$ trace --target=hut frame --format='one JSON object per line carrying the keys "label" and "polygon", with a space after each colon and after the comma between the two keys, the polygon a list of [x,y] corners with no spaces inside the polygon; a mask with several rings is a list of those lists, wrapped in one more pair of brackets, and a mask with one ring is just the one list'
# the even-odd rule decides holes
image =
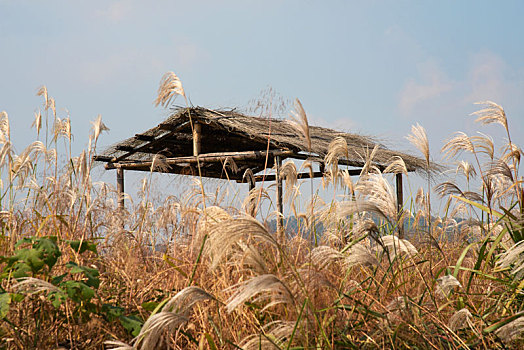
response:
{"label": "hut frame", "polygon": [[[338,137],[344,138],[348,146],[347,156],[338,159],[338,164],[348,166],[348,175],[359,176],[365,163],[365,154],[378,145],[372,165],[383,171],[394,157],[402,157],[408,171],[427,171],[425,161],[405,153],[390,150],[371,137],[341,132],[330,129],[314,126],[309,126],[310,147],[305,138],[292,123],[286,120],[248,116],[235,110],[213,110],[200,107],[175,108],[171,116],[155,127],[111,146],[101,154],[94,157],[95,161],[104,162],[106,169],[117,169],[117,190],[119,194],[119,207],[124,209],[124,170],[150,171],[225,179],[248,183],[251,190],[258,181],[277,181],[276,194],[277,212],[283,213],[283,198],[281,167],[284,159],[308,160],[319,164],[320,171],[298,173],[298,179],[324,176],[325,159],[331,141]],[[396,173],[396,191],[399,214],[402,208],[403,197],[402,174]],[[276,224],[280,230],[283,225],[283,218],[280,214]],[[275,168],[275,174],[265,174],[267,168]]]}

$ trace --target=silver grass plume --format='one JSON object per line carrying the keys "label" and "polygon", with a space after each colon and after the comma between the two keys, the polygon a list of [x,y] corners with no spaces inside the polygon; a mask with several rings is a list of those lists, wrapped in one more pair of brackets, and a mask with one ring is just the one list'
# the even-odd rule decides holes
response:
{"label": "silver grass plume", "polygon": [[245,338],[241,341],[240,346],[243,350],[274,349],[281,349],[285,347],[286,340],[290,339],[292,334],[295,329],[296,322],[288,321],[282,321],[274,321],[264,326],[262,329],[263,334],[254,334]]}
{"label": "silver grass plume", "polygon": [[413,125],[411,129],[411,134],[406,137],[408,141],[409,141],[422,153],[425,158],[426,162],[427,170],[429,170],[430,160],[429,141],[428,143],[427,135],[425,129],[421,125],[417,123],[417,125]]}
{"label": "silver grass plume", "polygon": [[488,100],[484,101],[477,102],[474,104],[483,105],[486,107],[476,112],[471,113],[472,116],[477,116],[478,118],[474,121],[484,124],[489,124],[496,123],[502,125],[506,130],[508,129],[507,118],[503,107],[499,105],[494,102]]}
{"label": "silver grass plume", "polygon": [[218,223],[209,231],[207,244],[204,248],[204,254],[211,257],[210,269],[214,270],[227,254],[230,253],[235,244],[240,241],[251,238],[261,240],[269,243],[275,246],[277,245],[275,238],[270,234],[264,226],[251,216],[245,216],[238,218],[224,220]]}
{"label": "silver grass plume", "polygon": [[228,156],[224,161],[223,166],[223,168],[227,175],[227,169],[228,169],[234,174],[238,173],[239,169],[239,168],[234,159],[233,158]]}
{"label": "silver grass plume", "polygon": [[154,350],[162,347],[166,340],[164,335],[174,333],[183,325],[188,322],[188,318],[186,316],[171,312],[162,311],[149,317],[143,325],[139,334],[133,341],[134,346],[142,350]]}
{"label": "silver grass plume", "polygon": [[328,147],[328,151],[324,159],[325,163],[329,168],[330,179],[332,180],[336,187],[339,171],[338,164],[339,158],[344,157],[349,158],[348,152],[348,148],[346,139],[342,137],[336,137],[330,143]]}
{"label": "silver grass plume", "polygon": [[482,196],[476,192],[468,191],[463,192],[458,186],[458,185],[452,182],[446,182],[436,185],[435,190],[440,197],[442,198],[449,195],[458,195],[461,197],[478,202],[483,202]]}
{"label": "silver grass plume", "polygon": [[45,108],[46,110],[51,109],[55,118],[56,118],[56,103],[54,98],[50,97],[49,97],[47,101],[47,104]]}
{"label": "silver grass plume", "polygon": [[343,265],[347,268],[351,267],[355,265],[368,266],[377,266],[379,262],[378,261],[373,251],[369,247],[365,245],[361,242],[359,242],[349,247],[344,254]]}
{"label": "silver grass plume", "polygon": [[100,114],[99,114],[94,122],[91,122],[92,126],[93,133],[93,137],[95,141],[98,140],[99,135],[104,131],[109,131],[109,128],[102,122],[102,118]]}
{"label": "silver grass plume", "polygon": [[383,172],[386,173],[404,174],[408,175],[408,171],[405,163],[402,157],[398,156],[394,156],[388,163],[389,163],[387,167],[385,168]]}
{"label": "silver grass plume", "polygon": [[501,327],[495,331],[496,335],[500,338],[507,344],[520,341],[524,339],[524,316],[521,316],[513,321]]}
{"label": "silver grass plume", "polygon": [[393,312],[406,310],[410,307],[407,301],[407,298],[403,296],[401,296],[394,298],[386,307],[386,308],[389,312]]}
{"label": "silver grass plume", "polygon": [[297,97],[294,102],[294,110],[292,110],[290,115],[292,120],[291,125],[301,133],[306,141],[309,153],[311,150],[311,142],[309,126],[307,116],[305,111],[299,99]]}
{"label": "silver grass plume", "polygon": [[496,265],[498,269],[509,269],[516,279],[520,280],[524,275],[524,241],[520,241],[512,246],[507,251],[500,255],[499,259]]}
{"label": "silver grass plume", "polygon": [[44,85],[42,85],[38,90],[36,95],[38,96],[42,96],[44,100],[44,106],[47,111],[48,105],[49,107],[48,94],[47,87]]}
{"label": "silver grass plume", "polygon": [[448,158],[455,157],[459,153],[463,151],[472,152],[474,155],[475,151],[475,147],[470,138],[463,132],[456,132],[454,137],[448,140],[444,145],[441,150],[444,154],[444,158]]}
{"label": "silver grass plume", "polygon": [[8,115],[6,111],[1,111],[0,114],[0,133],[3,134],[4,138],[8,140],[10,140],[10,130],[9,119]]}
{"label": "silver grass plume", "polygon": [[485,175],[490,176],[497,177],[500,175],[511,182],[513,184],[514,180],[512,169],[508,163],[504,161],[500,160],[496,161],[493,161],[487,165],[488,170]]}
{"label": "silver grass plume", "polygon": [[174,72],[166,72],[162,78],[158,90],[157,97],[155,101],[155,106],[162,105],[164,108],[169,106],[170,103],[175,99],[177,95],[185,96],[185,92],[183,88],[181,80],[178,77]]}
{"label": "silver grass plume", "polygon": [[105,341],[104,344],[105,344],[107,349],[116,350],[138,350],[135,347],[123,342],[115,340],[111,340],[109,341]]}
{"label": "silver grass plume", "polygon": [[[288,272],[285,277],[289,279],[289,287],[293,295],[300,295],[305,289],[313,293],[318,293],[323,290],[336,288],[330,281],[325,271],[316,269],[309,265],[305,264],[294,272]],[[271,303],[263,308],[268,309],[269,307],[286,301],[283,297],[287,296],[280,294],[279,298],[273,299]],[[296,277],[298,274],[299,278]]]}
{"label": "silver grass plume", "polygon": [[70,119],[68,118],[63,119],[63,120],[59,118],[56,118],[54,122],[54,128],[53,133],[54,131],[54,135],[53,139],[56,141],[60,136],[64,137],[70,141],[71,141],[72,138],[71,129]]}
{"label": "silver grass plume", "polygon": [[402,314],[410,310],[410,305],[407,297],[403,296],[395,297],[386,307],[387,313],[387,319],[391,322],[397,322],[402,321],[401,314]]}
{"label": "silver grass plume", "polygon": [[330,263],[338,261],[344,259],[344,255],[335,249],[330,246],[323,245],[314,248],[310,254],[310,258],[313,265],[318,269],[322,269],[329,265]]}
{"label": "silver grass plume", "polygon": [[456,287],[462,288],[461,284],[454,276],[450,275],[446,275],[437,279],[437,287],[436,291],[438,296],[443,297],[447,297],[452,290]]}
{"label": "silver grass plume", "polygon": [[457,166],[456,171],[457,175],[459,172],[463,174],[468,182],[469,184],[470,179],[474,178],[477,174],[475,169],[469,162],[465,161],[460,161]]}
{"label": "silver grass plume", "polygon": [[313,161],[311,159],[307,159],[302,163],[301,168],[302,169],[307,169],[309,173],[311,179],[312,178],[314,177]]}
{"label": "silver grass plume", "polygon": [[240,305],[258,294],[265,293],[264,298],[271,300],[273,294],[277,295],[280,302],[293,303],[293,297],[288,287],[277,277],[272,274],[266,274],[257,276],[228,288],[226,291],[232,291],[233,293],[227,301],[226,310],[230,313]]}
{"label": "silver grass plume", "polygon": [[192,307],[198,302],[206,300],[216,300],[215,297],[198,287],[194,286],[190,286],[185,288],[179,292],[165,304],[160,312],[149,317],[144,324],[139,334],[133,341],[134,346],[142,350],[147,349],[156,349],[166,342],[168,335],[177,331],[183,325],[188,322]]}
{"label": "silver grass plume", "polygon": [[150,170],[151,174],[153,172],[167,172],[172,167],[167,163],[165,155],[160,154],[155,154],[153,157],[151,164]]}
{"label": "silver grass plume", "polygon": [[162,311],[169,312],[174,312],[182,315],[189,316],[189,314],[195,304],[201,301],[208,300],[216,300],[215,297],[199,287],[194,286],[190,286],[185,288],[179,292],[174,296],[163,306]]}
{"label": "silver grass plume", "polygon": [[391,222],[396,222],[398,210],[396,199],[396,195],[392,187],[386,179],[380,174],[368,174],[361,177],[358,182],[355,190],[367,198],[367,201],[379,208],[388,217]]}
{"label": "silver grass plume", "polygon": [[242,182],[245,182],[255,184],[256,182],[254,174],[251,168],[247,168],[244,173],[242,177]]}
{"label": "silver grass plume", "polygon": [[217,224],[223,221],[231,219],[231,217],[223,208],[216,206],[210,206],[205,209],[206,210],[205,215],[201,215],[198,225],[198,231],[199,235],[203,235],[214,228]]}
{"label": "silver grass plume", "polygon": [[375,173],[379,172],[379,169],[374,165],[373,164],[373,160],[380,147],[377,143],[370,153],[369,148],[365,148],[365,152],[363,156],[360,156],[364,163],[363,167],[362,167],[360,175],[361,177],[370,173]]}
{"label": "silver grass plume", "polygon": [[494,143],[491,137],[487,135],[480,133],[479,132],[480,136],[472,136],[471,135],[470,140],[478,152],[486,154],[493,161],[495,152],[494,147]]}
{"label": "silver grass plume", "polygon": [[242,205],[242,210],[246,213],[254,217],[256,216],[258,207],[259,207],[261,202],[265,199],[268,200],[272,200],[268,193],[262,186],[258,188],[254,188],[250,190],[248,194],[245,198]]}
{"label": "silver grass plume", "polygon": [[405,239],[401,239],[393,235],[387,235],[379,238],[379,242],[381,243],[380,247],[375,247],[378,249],[387,249],[390,257],[393,258],[398,255],[405,254],[410,257],[413,257],[419,253],[412,243]]}
{"label": "silver grass plume", "polygon": [[289,199],[295,191],[294,190],[295,186],[297,182],[297,169],[295,164],[291,159],[283,164],[280,170],[280,178],[285,180],[285,200],[289,200]]}
{"label": "silver grass plume", "polygon": [[450,318],[448,322],[448,325],[451,330],[456,331],[463,329],[470,328],[476,333],[476,331],[472,322],[472,316],[471,312],[467,309],[463,308],[454,313]]}
{"label": "silver grass plume", "polygon": [[246,244],[242,242],[236,242],[240,249],[239,251],[234,253],[231,259],[233,266],[238,266],[239,262],[243,265],[252,270],[258,274],[265,274],[270,273],[266,263],[265,259],[256,247]]}
{"label": "silver grass plume", "polygon": [[377,214],[381,217],[385,219],[391,224],[391,221],[388,215],[388,213],[384,212],[383,208],[375,203],[369,201],[357,200],[355,201],[343,201],[336,203],[335,207],[333,208],[329,207],[325,209],[322,214],[323,217],[327,217],[329,213],[331,213],[334,208],[335,211],[335,215],[338,220],[345,218],[353,214],[369,212],[372,212]]}
{"label": "silver grass plume", "polygon": [[521,148],[514,144],[508,142],[505,146],[503,150],[503,154],[501,158],[502,161],[506,162],[510,160],[516,160],[517,163],[519,163],[521,158],[521,155],[524,155],[524,153]]}
{"label": "silver grass plume", "polygon": [[355,190],[355,186],[351,177],[348,170],[346,169],[343,170],[339,172],[342,178],[344,184],[347,188],[348,189],[350,194],[354,194]]}
{"label": "silver grass plume", "polygon": [[30,277],[26,277],[24,278],[20,278],[17,283],[12,286],[12,289],[17,292],[24,291],[28,292],[31,294],[33,294],[44,291],[51,292],[62,292],[62,290],[54,285],[48,282],[41,279]]}

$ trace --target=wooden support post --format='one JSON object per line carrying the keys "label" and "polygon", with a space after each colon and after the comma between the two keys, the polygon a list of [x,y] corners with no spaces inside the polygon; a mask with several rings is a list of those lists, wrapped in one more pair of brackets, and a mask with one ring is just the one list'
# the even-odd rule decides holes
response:
{"label": "wooden support post", "polygon": [[398,224],[399,238],[403,239],[404,237],[404,230],[403,226],[400,222],[401,217],[403,213],[403,182],[402,173],[397,173],[396,176],[396,189],[397,201],[398,217],[397,219],[399,222]]}
{"label": "wooden support post", "polygon": [[117,167],[116,171],[117,175],[117,186],[118,202],[118,206],[121,211],[125,208],[124,205],[124,170],[122,167],[118,166]]}
{"label": "wooden support post", "polygon": [[283,209],[283,191],[281,175],[280,171],[282,163],[281,156],[275,156],[276,176],[277,187],[276,191],[277,213],[278,217],[277,218],[277,236],[281,241],[284,236],[284,232]]}
{"label": "wooden support post", "polygon": [[197,122],[195,122],[193,126],[193,155],[196,156],[200,154],[201,152],[201,124]]}

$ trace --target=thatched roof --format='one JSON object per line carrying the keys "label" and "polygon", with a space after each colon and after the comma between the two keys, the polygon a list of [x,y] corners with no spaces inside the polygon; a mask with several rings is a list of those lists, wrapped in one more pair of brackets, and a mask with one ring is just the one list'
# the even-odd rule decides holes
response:
{"label": "thatched roof", "polygon": [[[365,154],[379,144],[379,149],[374,158],[374,164],[383,170],[396,155],[402,157],[409,171],[425,170],[425,160],[403,153],[390,150],[371,137],[337,131],[321,127],[310,126],[311,151],[305,138],[290,121],[249,116],[234,110],[224,110],[216,111],[200,107],[175,109],[172,115],[163,122],[153,128],[113,145],[95,158],[98,161],[106,162],[109,169],[119,165],[127,169],[148,170],[156,154],[171,160],[171,169],[162,171],[185,174],[194,174],[194,170],[188,171],[194,163],[192,127],[190,121],[201,124],[201,148],[199,157],[204,176],[224,178],[223,162],[216,165],[216,157],[229,155],[241,173],[249,168],[255,173],[273,165],[273,157],[266,157],[265,151],[280,152],[281,158],[291,158],[304,159],[311,157],[320,163],[327,154],[330,143],[337,137],[345,138],[348,146],[348,158],[340,159],[339,163],[360,169],[364,164]],[[206,156],[215,159],[215,163],[205,164]],[[234,157],[235,154],[250,154],[250,156]]]}

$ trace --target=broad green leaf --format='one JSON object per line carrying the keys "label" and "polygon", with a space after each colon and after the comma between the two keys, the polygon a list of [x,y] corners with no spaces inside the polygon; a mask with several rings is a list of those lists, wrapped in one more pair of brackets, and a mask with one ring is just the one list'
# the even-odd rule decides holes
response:
{"label": "broad green leaf", "polygon": [[66,292],[69,297],[75,302],[88,301],[92,299],[96,292],[83,282],[81,281],[74,281],[70,280],[62,283],[61,286]]}
{"label": "broad green leaf", "polygon": [[122,316],[123,316],[125,309],[119,306],[117,306],[109,304],[103,304],[102,307],[102,312],[106,318],[110,321],[112,321]]}
{"label": "broad green leaf", "polygon": [[81,254],[86,251],[90,251],[96,254],[97,254],[97,247],[95,243],[89,241],[71,240],[67,241],[73,250],[74,250]]}
{"label": "broad green leaf", "polygon": [[0,293],[0,319],[4,319],[7,315],[8,314],[11,301],[11,297],[10,293]]}
{"label": "broad green leaf", "polygon": [[137,337],[140,332],[141,329],[144,322],[141,319],[134,315],[130,315],[128,316],[120,316],[119,319],[122,326],[134,336]]}
{"label": "broad green leaf", "polygon": [[146,302],[142,303],[141,307],[148,311],[152,312],[159,304],[159,302],[152,301],[150,302]]}
{"label": "broad green leaf", "polygon": [[86,284],[91,287],[93,287],[97,289],[99,287],[100,281],[98,277],[99,276],[99,272],[97,269],[79,265],[73,262],[66,263],[66,267],[70,268],[70,273],[73,274],[82,273],[86,279],[87,279]]}

